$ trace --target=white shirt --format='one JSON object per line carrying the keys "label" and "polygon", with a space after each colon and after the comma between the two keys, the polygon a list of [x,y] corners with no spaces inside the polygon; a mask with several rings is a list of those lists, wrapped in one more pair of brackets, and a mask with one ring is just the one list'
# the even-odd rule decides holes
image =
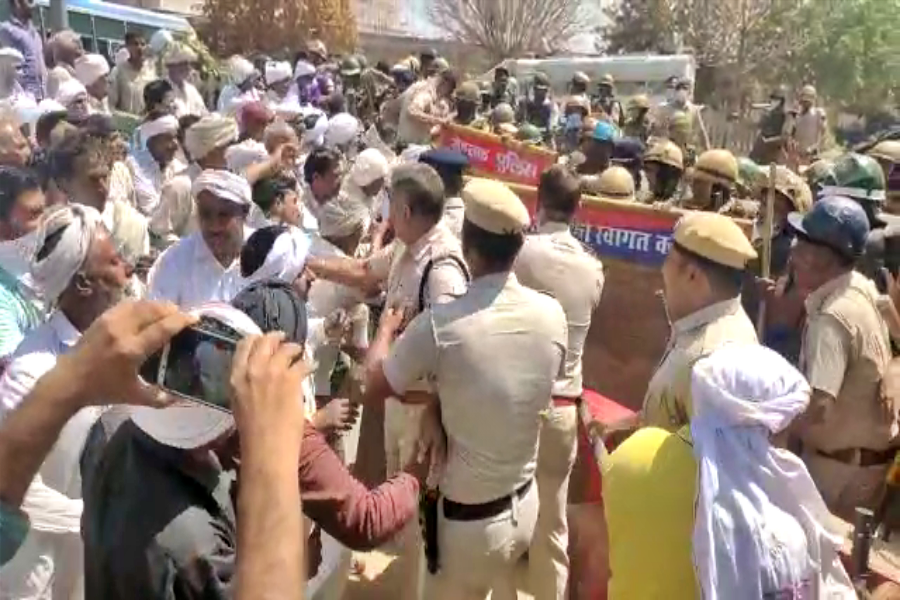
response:
{"label": "white shirt", "polygon": [[159,202],[150,217],[149,228],[156,235],[163,239],[166,245],[177,242],[179,238],[189,235],[197,231],[196,210],[191,191],[193,180],[203,171],[197,164],[191,164],[186,169],[172,177],[162,185],[159,196]]}
{"label": "white shirt", "polygon": [[[214,257],[204,240],[201,232],[197,231],[166,249],[158,258],[150,270],[148,277],[148,297],[152,300],[169,300],[183,309],[189,309],[204,303],[215,301],[229,303],[246,284],[246,280],[240,274],[240,261],[238,256],[229,266],[225,267]],[[244,241],[250,236],[253,230],[244,226]]]}
{"label": "white shirt", "polygon": [[263,100],[263,96],[257,88],[251,88],[250,90],[243,92],[236,86],[232,84],[228,84],[223,89],[219,97],[217,104],[217,111],[223,115],[234,116],[244,104]]}
{"label": "white shirt", "polygon": [[157,161],[153,158],[149,151],[145,149],[130,155],[126,158],[126,164],[132,175],[134,186],[134,190],[137,207],[144,215],[152,215],[160,201],[160,195],[163,185],[178,173],[184,170],[187,166],[176,157],[162,170]]}
{"label": "white shirt", "polygon": [[[368,310],[361,293],[352,288],[322,279],[316,279],[311,285],[308,296],[309,315],[311,319],[323,319],[340,309],[346,310],[352,321],[352,345],[364,349],[369,346],[368,329]],[[314,376],[316,394],[329,395],[331,385],[330,380],[341,349],[335,344],[328,344],[316,350],[315,358],[318,363]],[[311,240],[310,255],[317,258],[346,257],[344,252],[318,235],[314,235]]]}
{"label": "white shirt", "polygon": [[465,206],[463,200],[459,197],[450,197],[445,200],[443,211],[442,222],[457,238],[461,239],[461,235],[464,218],[464,214]]}
{"label": "white shirt", "polygon": [[[80,537],[80,522],[82,512],[80,458],[89,430],[102,412],[102,408],[90,407],[81,410],[65,425],[56,443],[39,470],[38,476],[27,491],[23,507],[31,521],[31,529],[25,543],[13,559],[0,570],[0,598],[33,599],[55,599],[80,598],[83,594],[83,558]],[[28,334],[17,349],[0,382],[0,420],[21,403],[39,378],[54,367],[59,356],[72,348],[81,335],[61,311],[55,311],[48,321]]]}
{"label": "white shirt", "polygon": [[186,81],[179,85],[170,81],[172,83],[174,100],[175,116],[179,118],[183,116],[190,115],[204,116],[208,114],[207,108],[201,95],[194,85]]}

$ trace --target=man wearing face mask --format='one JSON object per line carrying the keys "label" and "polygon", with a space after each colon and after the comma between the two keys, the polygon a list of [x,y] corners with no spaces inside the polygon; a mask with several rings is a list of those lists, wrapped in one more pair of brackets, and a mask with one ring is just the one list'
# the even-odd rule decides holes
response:
{"label": "man wearing face mask", "polygon": [[43,319],[43,310],[32,281],[28,274],[31,256],[36,249],[36,231],[44,210],[45,200],[36,174],[30,171],[13,167],[0,167],[0,373],[8,356],[12,354],[27,332],[39,325]]}
{"label": "man wearing face mask", "polygon": [[[75,204],[53,209],[45,215],[37,235],[36,252],[30,272],[47,305],[55,307],[47,322],[30,332],[16,350],[0,382],[0,416],[15,408],[30,391],[40,377],[56,364],[58,357],[71,349],[89,325],[121,298],[127,281],[126,269],[100,216],[93,208]],[[44,462],[25,499],[23,507],[30,517],[32,529],[22,548],[2,572],[3,594],[17,598],[60,598],[81,597],[83,581],[83,555],[80,533],[82,507],[79,459],[89,429],[100,414],[98,406],[81,409],[64,427],[58,441]]]}
{"label": "man wearing face mask", "polygon": [[245,223],[252,200],[251,187],[244,177],[224,170],[206,170],[195,179],[192,186],[192,194],[196,203],[198,231],[182,239],[161,254],[149,273],[149,294],[151,299],[168,300],[183,308],[192,308],[211,301],[229,302],[245,284],[240,272],[240,250],[252,231]]}
{"label": "man wearing face mask", "polygon": [[689,118],[690,127],[692,138],[689,143],[703,151],[710,147],[709,137],[701,113],[702,107],[693,103],[690,99],[692,86],[690,80],[673,78],[666,81],[666,101],[660,105],[653,119],[655,129],[654,135],[665,137],[671,120],[678,113],[685,113]]}

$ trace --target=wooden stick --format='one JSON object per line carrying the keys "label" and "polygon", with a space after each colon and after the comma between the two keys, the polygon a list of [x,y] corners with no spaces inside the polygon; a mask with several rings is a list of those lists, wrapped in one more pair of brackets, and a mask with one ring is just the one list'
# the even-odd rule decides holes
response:
{"label": "wooden stick", "polygon": [[[762,235],[762,252],[760,257],[761,277],[765,279],[769,279],[771,272],[771,255],[774,220],[775,188],[777,173],[777,167],[776,163],[771,163],[769,169],[769,181],[765,203],[765,210]],[[766,317],[766,300],[764,296],[760,302],[757,321],[757,332],[760,339],[764,338]]]}

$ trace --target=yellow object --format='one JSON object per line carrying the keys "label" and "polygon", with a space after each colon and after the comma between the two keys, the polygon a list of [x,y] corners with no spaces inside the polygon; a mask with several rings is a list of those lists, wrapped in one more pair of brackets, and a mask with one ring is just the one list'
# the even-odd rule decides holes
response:
{"label": "yellow object", "polygon": [[692,561],[692,538],[697,480],[697,467],[685,428],[679,435],[652,427],[638,430],[608,457],[603,469],[603,497],[609,537],[610,577],[608,592],[608,600],[693,600],[699,597]]}
{"label": "yellow object", "polygon": [[644,155],[644,162],[656,162],[662,164],[668,165],[683,171],[684,169],[683,153],[679,147],[671,141],[664,139],[660,139],[651,145]]}
{"label": "yellow object", "polygon": [[594,184],[588,184],[588,189],[591,193],[604,200],[632,202],[635,200],[635,188],[634,179],[631,173],[626,169],[620,166],[611,166],[602,172]]}
{"label": "yellow object", "polygon": [[697,159],[694,169],[696,178],[704,179],[719,184],[729,186],[734,185],[738,179],[739,170],[737,161],[733,154],[729,151],[724,149],[713,149],[703,152]]}
{"label": "yellow object", "polygon": [[697,211],[686,214],[676,223],[673,234],[673,241],[687,250],[716,263],[742,271],[749,260],[757,258],[757,254],[751,243],[740,227],[729,217],[714,213]]}

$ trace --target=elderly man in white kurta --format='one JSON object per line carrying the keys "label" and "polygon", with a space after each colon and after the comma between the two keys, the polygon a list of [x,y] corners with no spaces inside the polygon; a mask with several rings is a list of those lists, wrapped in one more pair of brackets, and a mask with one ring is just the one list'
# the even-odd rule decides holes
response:
{"label": "elderly man in white kurta", "polygon": [[126,165],[132,175],[137,207],[142,213],[148,216],[153,214],[159,203],[162,186],[176,174],[182,171],[187,166],[177,158],[178,150],[177,134],[179,127],[178,119],[171,115],[163,115],[153,120],[143,123],[137,131],[140,147],[126,158]]}
{"label": "elderly man in white kurta", "polygon": [[88,93],[88,102],[91,112],[95,113],[110,114],[108,99],[109,84],[107,78],[110,68],[106,58],[98,54],[86,54],[76,59],[74,65],[75,77],[86,89]]}
{"label": "elderly man in white kurta", "polygon": [[[93,208],[78,204],[53,208],[45,215],[37,233],[36,256],[31,266],[31,274],[46,303],[58,306],[45,323],[28,333],[14,354],[0,381],[0,419],[19,405],[41,376],[53,368],[59,356],[70,350],[90,324],[121,297],[127,281],[125,263],[120,260],[111,236],[102,223],[101,215]],[[25,496],[23,508],[31,520],[31,529],[25,543],[13,559],[0,570],[0,597],[75,600],[83,597],[83,553],[80,535],[80,521],[82,511],[80,457],[89,431],[101,412],[99,406],[81,409],[66,425]],[[45,243],[51,236],[59,239],[52,244]]]}
{"label": "elderly man in white kurta", "polygon": [[250,185],[242,176],[223,170],[205,170],[193,181],[192,192],[196,204],[198,231],[179,241],[160,255],[149,274],[149,295],[151,299],[171,301],[182,308],[189,309],[207,302],[230,302],[246,283],[240,272],[240,253],[244,243],[253,231],[245,223],[252,199]]}

